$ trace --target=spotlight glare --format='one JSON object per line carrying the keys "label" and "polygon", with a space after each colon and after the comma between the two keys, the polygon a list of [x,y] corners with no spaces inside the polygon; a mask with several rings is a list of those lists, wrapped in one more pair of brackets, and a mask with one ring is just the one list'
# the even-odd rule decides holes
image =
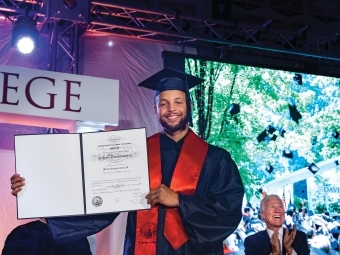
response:
{"label": "spotlight glare", "polygon": [[38,47],[39,41],[39,32],[36,27],[37,23],[37,21],[30,17],[26,16],[20,16],[16,21],[12,33],[11,45],[17,48],[21,53],[26,54],[31,53],[34,49]]}
{"label": "spotlight glare", "polygon": [[17,44],[17,47],[21,53],[26,54],[31,53],[33,50],[35,46],[33,40],[29,37],[23,37],[21,38],[20,38]]}

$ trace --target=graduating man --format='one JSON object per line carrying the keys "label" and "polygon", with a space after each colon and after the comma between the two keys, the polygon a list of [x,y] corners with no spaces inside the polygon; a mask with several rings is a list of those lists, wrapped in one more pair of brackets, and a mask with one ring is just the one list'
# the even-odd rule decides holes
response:
{"label": "graduating man", "polygon": [[[124,255],[140,254],[175,255],[182,254],[223,255],[223,241],[237,228],[242,216],[241,210],[244,188],[237,167],[228,152],[218,147],[208,144],[194,133],[187,125],[191,120],[191,104],[189,92],[189,88],[201,82],[201,79],[169,69],[162,70],[139,85],[155,90],[154,99],[154,111],[164,131],[148,138],[148,157],[151,191],[145,196],[152,209],[128,213],[124,250]],[[112,223],[118,214],[113,214],[47,219],[48,224],[57,244],[91,235],[100,231]],[[14,196],[21,189],[24,179],[15,174],[11,179]]]}
{"label": "graduating man", "polygon": [[246,237],[244,242],[245,252],[246,255],[286,255],[309,255],[310,253],[307,240],[305,233],[296,230],[296,226],[295,224],[292,231],[283,228],[283,223],[285,219],[285,215],[283,203],[279,196],[275,195],[267,195],[262,200],[260,206],[261,216],[267,227],[267,229]]}

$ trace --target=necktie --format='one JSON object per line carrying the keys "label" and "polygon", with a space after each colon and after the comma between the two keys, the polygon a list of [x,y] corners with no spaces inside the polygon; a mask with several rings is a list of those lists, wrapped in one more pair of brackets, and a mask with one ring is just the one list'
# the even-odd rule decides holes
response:
{"label": "necktie", "polygon": [[280,235],[281,234],[278,235],[279,239],[278,237],[279,241],[279,249],[280,247],[279,255],[282,255],[282,243],[281,245],[282,240],[281,242],[282,239]]}

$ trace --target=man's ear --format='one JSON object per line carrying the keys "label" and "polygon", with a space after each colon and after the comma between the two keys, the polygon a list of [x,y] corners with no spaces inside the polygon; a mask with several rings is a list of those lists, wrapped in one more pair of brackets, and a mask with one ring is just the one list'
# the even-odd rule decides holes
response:
{"label": "man's ear", "polygon": [[261,211],[260,215],[262,219],[265,219],[265,214],[262,212]]}
{"label": "man's ear", "polygon": [[157,114],[157,109],[155,105],[154,108],[154,113]]}

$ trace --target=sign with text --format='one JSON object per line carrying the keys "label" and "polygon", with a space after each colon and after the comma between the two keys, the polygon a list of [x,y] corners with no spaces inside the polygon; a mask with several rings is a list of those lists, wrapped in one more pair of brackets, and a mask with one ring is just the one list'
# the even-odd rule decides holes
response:
{"label": "sign with text", "polygon": [[0,66],[0,113],[15,114],[70,120],[75,120],[105,123],[113,125],[118,125],[119,89],[119,81],[110,79],[63,73],[8,66]]}
{"label": "sign with text", "polygon": [[340,187],[328,186],[318,186],[318,188],[319,192],[326,193],[339,193],[340,195]]}

